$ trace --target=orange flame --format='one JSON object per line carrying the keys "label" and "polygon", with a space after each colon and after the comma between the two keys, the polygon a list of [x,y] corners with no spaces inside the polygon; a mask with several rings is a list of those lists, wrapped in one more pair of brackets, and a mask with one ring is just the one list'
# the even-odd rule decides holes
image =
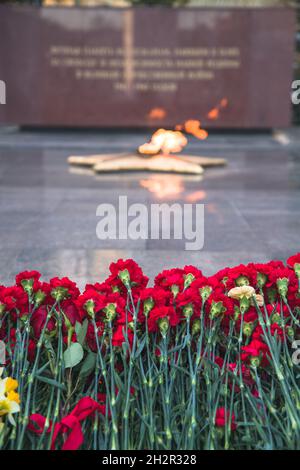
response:
{"label": "orange flame", "polygon": [[228,99],[227,98],[223,98],[220,102],[220,107],[223,108],[227,107],[228,103]]}
{"label": "orange flame", "polygon": [[207,115],[208,119],[214,120],[218,119],[219,115],[219,110],[218,108],[214,108],[212,109],[211,109]]}
{"label": "orange flame", "polygon": [[152,120],[161,120],[165,118],[167,114],[164,108],[154,107],[156,108],[152,108],[147,115],[148,118]]}
{"label": "orange flame", "polygon": [[228,104],[228,99],[226,98],[222,98],[216,107],[212,108],[209,112],[208,111],[207,118],[211,120],[215,120],[219,118],[220,114],[220,110],[226,108]]}
{"label": "orange flame", "polygon": [[175,153],[179,153],[187,144],[187,139],[182,132],[162,129],[158,129],[152,136],[150,142],[144,144],[138,147],[138,151],[143,154],[154,155],[160,152],[166,154]]}
{"label": "orange flame", "polygon": [[208,132],[205,130],[201,128],[201,124],[199,120],[187,120],[184,125],[185,129],[186,132],[191,134],[197,138],[201,140],[205,140],[208,136]]}
{"label": "orange flame", "polygon": [[177,125],[174,129],[181,130],[182,130],[192,135],[201,140],[205,140],[208,136],[208,132],[205,130],[201,128],[201,122],[198,120],[189,119],[191,120],[184,121],[186,122],[182,125]]}
{"label": "orange flame", "polygon": [[[201,128],[201,121],[194,119],[190,119],[181,124],[176,125],[175,131],[162,129],[158,129],[152,136],[150,141],[138,147],[139,153],[146,155],[155,155],[161,152],[162,154],[179,153],[187,145],[188,141],[183,132],[190,134],[199,139],[204,140],[208,137],[208,133],[205,129]],[[208,119],[217,120],[220,114],[220,110],[226,108],[228,104],[228,99],[223,97],[217,105],[209,111],[207,115]],[[163,119],[166,115],[166,111],[162,108],[157,107],[151,109],[147,116],[151,119]]]}

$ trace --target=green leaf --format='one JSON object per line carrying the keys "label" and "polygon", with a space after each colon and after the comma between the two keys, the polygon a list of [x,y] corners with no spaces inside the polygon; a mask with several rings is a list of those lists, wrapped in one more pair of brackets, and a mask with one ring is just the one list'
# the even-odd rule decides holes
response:
{"label": "green leaf", "polygon": [[81,377],[86,377],[92,373],[95,369],[96,361],[97,354],[91,351],[90,351],[83,362],[82,366],[80,370],[79,375]]}
{"label": "green leaf", "polygon": [[144,348],[146,340],[146,337],[144,337],[141,341],[136,351],[135,355],[135,359],[141,354]]}
{"label": "green leaf", "polygon": [[53,346],[50,340],[51,339],[47,339],[44,341],[44,345],[46,350],[51,358],[55,359],[56,358],[56,354],[54,350]]}
{"label": "green leaf", "polygon": [[118,388],[120,392],[124,390],[122,389],[125,389],[125,387],[118,374],[115,371],[114,375],[115,383]]}
{"label": "green leaf", "polygon": [[75,326],[75,330],[77,337],[77,341],[82,345],[83,345],[85,340],[88,326],[88,321],[89,320],[85,319],[82,324],[78,322],[76,322]]}
{"label": "green leaf", "polygon": [[58,382],[54,380],[47,377],[42,376],[40,375],[36,375],[35,378],[39,381],[47,384],[58,388],[62,390],[65,390],[65,385]]}
{"label": "green leaf", "polygon": [[82,359],[84,354],[83,349],[80,343],[70,343],[72,344],[68,347],[64,353],[64,358],[65,366],[66,368],[70,368],[74,367],[81,362]]}

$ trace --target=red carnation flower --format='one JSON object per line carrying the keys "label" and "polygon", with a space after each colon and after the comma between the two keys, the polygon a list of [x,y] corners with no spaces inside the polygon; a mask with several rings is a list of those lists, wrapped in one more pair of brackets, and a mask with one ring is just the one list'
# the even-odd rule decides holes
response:
{"label": "red carnation flower", "polygon": [[19,316],[21,316],[28,313],[28,300],[27,295],[22,288],[17,286],[11,287],[5,287],[1,290],[0,295],[0,302],[3,306],[2,308],[4,311],[11,312],[13,319],[16,319],[16,314],[18,311]]}
{"label": "red carnation flower", "polygon": [[149,313],[154,307],[165,306],[171,305],[172,301],[172,294],[164,289],[152,287],[153,288],[146,288],[142,290],[139,297],[140,303],[138,317],[138,322],[144,323]]}
{"label": "red carnation flower", "polygon": [[283,262],[279,260],[272,260],[267,263],[272,269],[283,269],[285,267]]}
{"label": "red carnation flower", "polygon": [[228,317],[233,316],[234,312],[234,301],[223,293],[219,291],[214,291],[210,296],[207,301],[205,308],[207,313],[212,317],[216,317],[218,316],[222,317],[224,316]]}
{"label": "red carnation flower", "polygon": [[111,263],[110,268],[111,275],[107,281],[109,283],[111,283],[117,287],[122,291],[124,291],[124,286],[134,288],[145,288],[149,280],[143,273],[141,269],[136,262],[131,259],[126,260],[120,259],[115,263]]}
{"label": "red carnation flower", "polygon": [[118,293],[114,293],[106,296],[104,302],[104,306],[100,312],[99,311],[95,318],[100,318],[104,321],[110,321],[114,323],[123,324],[131,322],[133,319],[132,315],[126,308],[126,303],[124,299]]}
{"label": "red carnation flower", "polygon": [[[46,320],[48,314],[48,310],[46,305],[42,305],[33,312],[30,322],[33,329],[34,335],[34,336],[37,340],[39,338],[43,328],[44,328]],[[51,317],[47,324],[47,330],[50,332],[54,330],[56,326],[56,322],[54,317]]]}
{"label": "red carnation flower", "polygon": [[184,288],[186,288],[190,286],[194,280],[195,280],[203,276],[202,273],[202,271],[195,267],[191,265],[188,265],[183,268],[184,278]]}
{"label": "red carnation flower", "polygon": [[15,279],[16,281],[16,285],[20,287],[21,287],[28,292],[29,290],[33,291],[36,291],[40,286],[39,280],[41,276],[41,274],[37,271],[25,271],[18,274]]}
{"label": "red carnation flower", "polygon": [[292,256],[287,259],[287,264],[290,268],[294,269],[295,264],[299,264],[300,266],[300,253],[298,253]]}
{"label": "red carnation flower", "polygon": [[90,290],[95,291],[99,294],[105,295],[113,292],[112,287],[113,286],[106,281],[102,283],[86,284],[85,291],[86,291]]}
{"label": "red carnation flower", "polygon": [[228,278],[228,273],[230,269],[231,268],[227,267],[223,269],[218,271],[213,277],[219,282],[226,286],[226,285]]}
{"label": "red carnation flower", "polygon": [[85,292],[79,296],[76,300],[76,304],[80,312],[81,318],[83,318],[88,314],[92,316],[99,311],[105,307],[105,295],[102,295],[97,291],[91,287],[90,288],[86,288]]}
{"label": "red carnation flower", "polygon": [[163,271],[155,277],[154,284],[156,287],[160,287],[167,290],[171,291],[174,297],[180,292],[184,289],[185,280],[184,276],[186,274],[183,269],[179,268],[172,269]]}
{"label": "red carnation flower", "polygon": [[203,276],[202,271],[194,266],[190,265],[186,265],[183,269],[184,273],[187,274],[191,274],[196,278],[202,277]]}
{"label": "red carnation flower", "polygon": [[[85,318],[81,316],[81,313],[77,307],[76,303],[70,299],[62,301],[62,302],[60,306],[61,310],[66,318],[70,323],[74,327],[76,323],[77,322],[81,323],[83,318]],[[65,319],[64,324],[66,321]]]}
{"label": "red carnation flower", "polygon": [[[97,352],[98,348],[97,347],[97,342],[94,327],[92,323],[90,323],[89,322],[86,336],[86,340],[89,347],[93,352]],[[105,326],[103,322],[102,321],[98,321],[96,322],[97,330],[97,336],[99,340],[99,347],[101,342],[100,339],[102,337],[104,330]]]}
{"label": "red carnation flower", "polygon": [[[272,336],[275,336],[276,335],[279,340],[282,341],[283,341],[284,337],[284,331],[277,323],[273,323],[270,327],[270,332]],[[264,337],[264,333],[262,327],[259,325],[258,324],[254,331],[252,336],[253,340],[257,340],[261,341]]]}
{"label": "red carnation flower", "polygon": [[50,280],[51,292],[52,297],[56,299],[57,300],[63,300],[67,298],[71,298],[75,301],[77,299],[80,293],[79,289],[77,288],[76,283],[72,281],[68,278],[67,277],[61,278],[55,277]]}
{"label": "red carnation flower", "polygon": [[161,307],[157,307],[152,310],[151,311],[148,318],[148,324],[149,332],[155,332],[159,331],[159,324],[160,320],[165,319],[171,327],[174,327],[178,325],[180,321],[180,317],[179,316],[176,312],[173,307],[163,306]]}
{"label": "red carnation flower", "polygon": [[[246,385],[252,389],[255,387],[255,381],[252,376],[249,367],[242,363],[241,367],[241,371],[243,382]],[[238,372],[238,364],[236,363],[229,363],[227,367],[229,371],[236,375]],[[240,387],[237,385],[235,385],[235,391],[238,392],[240,391]],[[232,384],[231,381],[229,383],[232,390]]]}
{"label": "red carnation flower", "polygon": [[36,351],[36,342],[32,339],[30,337],[27,352],[27,357],[29,362],[33,363],[35,359]]}
{"label": "red carnation flower", "polygon": [[274,270],[270,273],[270,281],[275,285],[279,294],[285,296],[289,295],[290,296],[298,294],[298,280],[294,271],[288,268],[283,268]]}
{"label": "red carnation flower", "polygon": [[232,431],[236,429],[235,415],[233,412],[230,419],[230,412],[223,407],[219,407],[217,410],[215,420],[215,425],[218,427],[225,427],[227,423],[231,422],[230,423],[230,426]]}
{"label": "red carnation flower", "polygon": [[[273,305],[269,304],[267,304],[266,307],[267,312],[269,317],[271,318],[271,322],[274,323],[275,320],[281,320],[281,308],[280,304],[278,304],[274,307]],[[283,305],[282,308],[282,312],[283,318],[288,318],[290,315],[288,307],[285,305]]]}
{"label": "red carnation flower", "polygon": [[226,288],[229,290],[237,286],[247,285],[251,285],[253,284],[253,280],[255,276],[255,270],[249,265],[247,266],[242,264],[240,265],[229,269],[227,273],[228,279],[226,282]]}
{"label": "red carnation flower", "polygon": [[269,362],[267,355],[269,354],[269,349],[267,345],[263,342],[257,339],[252,339],[249,345],[242,347],[242,352],[241,357],[242,361],[251,362],[256,365],[260,365],[263,367],[268,366]]}
{"label": "red carnation flower", "polygon": [[285,267],[281,269],[276,269],[271,272],[270,277],[273,283],[276,284],[277,280],[280,279],[286,278],[291,282],[297,283],[297,280],[294,271],[289,268]]}
{"label": "red carnation flower", "polygon": [[251,284],[256,288],[260,288],[269,287],[273,284],[272,283],[269,278],[270,277],[270,273],[274,270],[274,266],[271,265],[271,263],[251,263],[247,266],[252,270],[253,273],[252,280]]}
{"label": "red carnation flower", "polygon": [[191,322],[195,319],[200,317],[201,311],[202,299],[197,289],[189,288],[184,291],[178,294],[176,298],[176,307],[178,308],[181,318],[191,318]]}
{"label": "red carnation flower", "polygon": [[213,291],[217,292],[224,292],[225,286],[219,282],[217,278],[215,276],[207,277],[202,276],[194,281],[191,286],[191,290],[192,289],[197,292],[197,293],[202,299],[206,301],[209,297]]}
{"label": "red carnation flower", "polygon": [[51,295],[51,287],[49,283],[43,282],[38,282],[38,284],[34,285],[34,300],[35,306],[39,306],[43,304],[53,305],[54,304],[54,300],[52,296]]}
{"label": "red carnation flower", "polygon": [[[248,310],[244,314],[244,315],[243,319],[245,323],[254,322],[257,320],[258,320],[258,314],[256,308],[252,306],[250,306]],[[262,311],[262,308],[261,309]]]}
{"label": "red carnation flower", "polygon": [[124,324],[118,324],[113,330],[112,341],[112,345],[116,347],[122,347],[122,344],[127,341],[126,340],[125,336],[127,336],[127,340],[131,346],[133,339],[133,331],[129,328],[128,328],[126,333],[126,328]]}

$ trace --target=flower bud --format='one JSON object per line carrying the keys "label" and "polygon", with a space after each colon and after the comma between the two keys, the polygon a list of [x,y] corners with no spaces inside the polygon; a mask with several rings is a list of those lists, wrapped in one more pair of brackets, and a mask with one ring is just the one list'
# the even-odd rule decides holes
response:
{"label": "flower bud", "polygon": [[193,305],[190,303],[186,305],[183,308],[183,314],[186,318],[190,318],[193,314]]}
{"label": "flower bud", "polygon": [[210,318],[215,318],[223,314],[224,310],[224,307],[222,302],[221,301],[217,302],[213,301],[211,305],[210,312]]}
{"label": "flower bud", "polygon": [[293,328],[290,326],[286,329],[287,334],[291,339],[294,338],[295,333]]}
{"label": "flower bud", "polygon": [[295,263],[294,266],[294,270],[299,280],[300,278],[300,263]]}
{"label": "flower bud", "polygon": [[246,337],[250,337],[252,333],[254,328],[254,324],[251,322],[247,322],[249,323],[244,323],[243,326],[242,331],[243,329],[243,333]]}
{"label": "flower bud", "polygon": [[63,313],[64,321],[66,327],[69,331],[70,333],[70,330],[73,330],[72,333],[73,334],[74,329],[72,324],[71,323],[69,319],[64,313],[65,312],[61,312]]}
{"label": "flower bud", "polygon": [[163,317],[165,318],[160,318],[158,321],[158,326],[163,337],[164,336],[165,336],[168,330],[169,326],[169,321],[167,317]]}
{"label": "flower bud", "polygon": [[106,315],[107,322],[108,321],[113,321],[113,320],[116,316],[116,305],[114,303],[110,303],[103,309]]}
{"label": "flower bud", "polygon": [[261,358],[257,356],[252,356],[250,359],[250,363],[252,367],[259,367],[261,363]]}
{"label": "flower bud", "polygon": [[233,316],[234,321],[237,321],[240,316],[240,312],[239,307],[235,305],[234,307],[234,311]]}
{"label": "flower bud", "polygon": [[196,335],[200,333],[201,329],[201,323],[200,319],[197,319],[193,322],[192,327],[192,335]]}
{"label": "flower bud", "polygon": [[45,292],[43,292],[40,288],[34,295],[34,300],[35,306],[40,306],[43,302],[45,300],[46,296]]}
{"label": "flower bud", "polygon": [[277,292],[275,288],[273,287],[274,288],[270,288],[267,290],[267,294],[269,303],[274,304],[276,302],[277,296]]}
{"label": "flower bud", "polygon": [[189,287],[195,278],[193,274],[189,273],[188,274],[183,277],[185,277],[184,286],[185,289]]}
{"label": "flower bud", "polygon": [[288,290],[288,282],[289,282],[287,278],[279,278],[276,283],[277,285],[278,291],[281,296],[285,298],[287,298],[286,297]]}
{"label": "flower bud", "polygon": [[149,312],[153,309],[154,305],[154,302],[152,298],[150,297],[144,301],[143,310],[144,315],[147,316],[148,316]]}
{"label": "flower bud", "polygon": [[240,299],[240,309],[242,313],[248,312],[246,311],[249,309],[250,305],[251,304],[250,299],[246,298],[248,297],[244,297]]}
{"label": "flower bud", "polygon": [[49,339],[57,337],[57,327],[55,328],[54,329],[50,331],[47,328],[45,331],[45,337]]}
{"label": "flower bud", "polygon": [[277,312],[276,312],[272,314],[270,318],[271,322],[271,324],[274,324],[275,323],[279,325],[281,324],[281,317],[279,313]]}
{"label": "flower bud", "polygon": [[28,317],[29,319],[28,314],[23,314],[20,318],[21,321],[25,323],[26,321],[27,323]]}
{"label": "flower bud", "polygon": [[173,294],[174,298],[176,298],[176,297],[179,292],[179,286],[175,284],[174,283],[171,287],[171,291]]}
{"label": "flower bud", "polygon": [[119,272],[118,276],[122,282],[126,287],[129,287],[130,285],[130,275],[128,270],[126,269],[124,270]]}
{"label": "flower bud", "polygon": [[33,287],[34,279],[23,279],[21,282],[21,284],[23,288],[26,293],[31,294],[33,289]]}
{"label": "flower bud", "polygon": [[204,302],[208,299],[212,291],[212,288],[210,286],[207,286],[203,287],[199,289],[201,297],[203,301]]}
{"label": "flower bud", "polygon": [[263,273],[258,272],[257,275],[257,285],[259,288],[263,288],[265,285],[267,281],[267,276]]}
{"label": "flower bud", "polygon": [[250,283],[249,282],[248,278],[245,276],[242,275],[240,276],[235,280],[236,286],[240,286],[238,287],[245,286],[249,286]]}
{"label": "flower bud", "polygon": [[60,286],[61,287],[57,287],[53,289],[52,288],[51,295],[56,301],[61,301],[67,298],[68,296],[68,289]]}
{"label": "flower bud", "polygon": [[94,299],[89,299],[84,305],[84,307],[88,315],[92,318],[94,318],[95,314],[94,310],[95,304],[93,300]]}

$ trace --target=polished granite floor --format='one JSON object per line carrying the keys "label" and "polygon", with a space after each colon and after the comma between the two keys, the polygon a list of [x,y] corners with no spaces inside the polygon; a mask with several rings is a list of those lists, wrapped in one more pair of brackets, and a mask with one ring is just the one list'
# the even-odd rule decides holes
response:
{"label": "polished granite floor", "polygon": [[[202,178],[186,176],[137,173],[96,176],[90,172],[68,167],[66,158],[71,154],[84,155],[93,153],[130,151],[149,138],[148,132],[52,131],[19,131],[14,128],[0,128],[0,219],[1,227],[0,250],[0,284],[10,282],[18,271],[32,268],[41,270],[45,277],[66,275],[77,281],[82,288],[86,281],[103,280],[107,274],[109,262],[120,258],[133,257],[151,278],[163,268],[195,264],[209,274],[225,266],[252,261],[264,261],[274,258],[283,259],[300,249],[300,129],[273,134],[212,134],[206,142],[191,140],[186,153],[226,157],[228,166],[206,170]],[[204,248],[200,251],[185,251],[183,240],[100,241],[96,235],[96,226],[99,219],[96,215],[96,207],[103,202],[117,204],[119,195],[127,195],[129,204],[139,202],[148,205],[155,202],[203,203],[205,207]]]}

